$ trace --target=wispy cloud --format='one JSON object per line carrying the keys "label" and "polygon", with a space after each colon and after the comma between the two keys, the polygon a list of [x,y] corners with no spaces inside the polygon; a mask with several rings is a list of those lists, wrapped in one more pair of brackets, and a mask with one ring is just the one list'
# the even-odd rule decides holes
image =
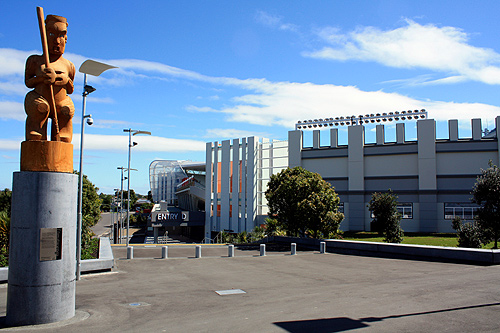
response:
{"label": "wispy cloud", "polygon": [[11,150],[15,150],[19,151],[21,143],[24,139],[25,138],[18,138],[16,139],[0,139],[0,150],[6,150],[4,151]]}
{"label": "wispy cloud", "polygon": [[[214,77],[156,62],[132,59],[113,59],[102,61],[121,67],[114,72],[119,76],[128,76],[139,75],[156,79],[168,80],[175,79],[207,84],[217,88],[224,87],[226,95],[233,94],[227,99],[218,101],[222,106],[207,105],[202,98],[185,109],[194,112],[213,112],[226,114],[226,121],[292,128],[296,121],[316,117],[322,118],[340,115],[354,115],[412,109],[427,109],[431,118],[442,120],[453,118],[470,119],[472,114],[476,117],[493,118],[500,113],[500,107],[478,103],[460,103],[419,100],[396,93],[389,93],[381,91],[364,91],[354,86],[343,86],[328,84],[285,82],[274,82],[264,79],[240,79],[228,77]],[[395,30],[383,31],[373,28],[361,28],[349,34],[342,34],[335,30],[323,29],[320,33],[326,41],[333,45],[308,56],[339,60],[352,60],[375,61],[394,67],[421,67],[454,74],[442,79],[436,79],[432,76],[419,78],[415,84],[454,82],[467,79],[478,78],[480,73],[494,81],[500,82],[500,75],[493,75],[498,68],[491,66],[499,60],[499,55],[491,50],[473,47],[467,44],[467,35],[459,29],[451,27],[439,28],[432,25],[422,25],[409,21],[406,26]],[[24,120],[23,103],[3,102],[0,112],[0,119]],[[177,142],[165,138],[158,145],[170,151]],[[17,57],[24,56],[27,52],[15,52],[10,49],[0,49],[0,54],[12,54]],[[267,17],[270,23],[282,20],[279,18]],[[177,147],[188,147],[183,139]],[[201,149],[201,142],[193,141],[193,145]],[[73,54],[73,58],[80,60],[85,58]],[[107,136],[110,143],[115,139]],[[107,146],[95,145],[97,149]],[[236,88],[229,92],[228,87]]]}
{"label": "wispy cloud", "polygon": [[5,120],[14,120],[23,121],[26,119],[26,115],[24,111],[24,107],[23,103],[8,101],[0,101],[0,119]]}
{"label": "wispy cloud", "polygon": [[[133,148],[136,151],[151,152],[200,152],[205,151],[205,142],[203,141],[178,139],[153,136],[135,136],[133,141],[139,144]],[[107,135],[85,134],[85,151],[127,151],[128,147],[128,135]],[[13,139],[0,139],[0,150],[6,151],[10,150],[19,151],[21,142],[25,139],[20,137]],[[80,140],[80,133],[74,133],[72,143],[75,150],[79,150]]]}
{"label": "wispy cloud", "polygon": [[97,119],[94,118],[94,124],[91,126],[98,128],[113,128],[120,127],[129,126],[130,123],[126,121],[119,120],[115,120]]}
{"label": "wispy cloud", "polygon": [[205,105],[188,105],[185,110],[196,112],[208,112],[225,113],[229,121],[268,126],[278,125],[291,129],[296,121],[308,118],[371,113],[424,108],[429,111],[429,116],[437,120],[456,119],[470,119],[471,115],[486,118],[493,118],[500,113],[500,107],[478,103],[460,103],[418,100],[396,93],[388,93],[381,91],[364,91],[354,86],[342,86],[327,84],[301,83],[291,82],[274,82],[263,79],[248,79],[244,80],[225,77],[211,77],[190,71],[175,68],[158,63],[151,63],[144,61],[132,62],[137,70],[146,70],[155,75],[161,74],[174,76],[185,79],[205,82],[214,85],[232,86],[250,92],[246,94],[233,95],[232,99],[226,101],[225,106],[219,108]]}
{"label": "wispy cloud", "polygon": [[275,15],[273,15],[261,10],[258,10],[255,17],[257,21],[258,22],[266,26],[274,28],[285,31],[289,31],[296,32],[298,31],[298,26],[294,24],[284,22],[283,17]]}
{"label": "wispy cloud", "polygon": [[435,79],[435,75],[429,74],[424,75],[420,75],[412,78],[405,79],[401,79],[389,80],[381,82],[381,83],[386,84],[391,84],[395,86],[415,87],[416,86],[429,86],[443,84],[452,84],[467,81],[467,77],[456,75],[458,76],[451,76],[444,78],[439,79]]}
{"label": "wispy cloud", "polygon": [[13,75],[24,75],[25,62],[28,56],[32,54],[37,53],[36,51],[25,51],[8,48],[0,48],[0,77],[8,76]]}
{"label": "wispy cloud", "polygon": [[[148,152],[196,152],[205,150],[205,142],[203,141],[178,139],[153,136],[135,136],[133,141],[138,143],[138,145],[134,147],[134,150]],[[128,135],[107,135],[85,134],[85,150],[116,151],[126,151],[128,148]],[[73,143],[75,147],[79,146],[79,135],[75,135],[73,139]]]}
{"label": "wispy cloud", "polygon": [[255,132],[243,130],[235,129],[222,129],[207,129],[206,134],[204,137],[213,139],[217,140],[230,139],[255,136],[261,137],[265,137],[269,138],[271,134],[262,132]]}
{"label": "wispy cloud", "polygon": [[318,36],[329,45],[317,50],[303,53],[304,56],[308,57],[338,61],[347,61],[354,60],[380,63],[388,67],[405,68],[421,68],[443,73],[451,77],[437,83],[455,83],[466,79],[491,84],[500,84],[500,54],[489,48],[476,47],[469,44],[470,35],[458,28],[447,26],[442,28],[432,24],[422,25],[410,20],[406,20],[406,26],[391,30],[381,30],[375,27],[362,27],[347,33],[342,33],[336,28],[323,28],[318,31]]}

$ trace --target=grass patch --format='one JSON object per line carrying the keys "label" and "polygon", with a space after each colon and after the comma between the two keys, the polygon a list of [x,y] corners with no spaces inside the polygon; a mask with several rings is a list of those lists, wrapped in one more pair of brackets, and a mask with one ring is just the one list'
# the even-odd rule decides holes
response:
{"label": "grass patch", "polygon": [[[423,245],[436,246],[457,247],[458,241],[456,234],[431,234],[409,233],[405,233],[404,238],[402,244],[408,244]],[[380,236],[375,232],[345,232],[342,236],[343,239],[348,240],[364,241],[379,242],[383,242],[384,237]]]}
{"label": "grass patch", "polygon": [[[402,244],[426,245],[433,246],[458,247],[458,239],[456,233],[434,233],[430,234],[414,233],[405,233]],[[375,232],[344,232],[342,235],[342,239],[347,240],[376,242],[383,242],[384,237],[380,236]],[[492,249],[494,245],[494,242],[490,242],[482,247],[484,249]]]}

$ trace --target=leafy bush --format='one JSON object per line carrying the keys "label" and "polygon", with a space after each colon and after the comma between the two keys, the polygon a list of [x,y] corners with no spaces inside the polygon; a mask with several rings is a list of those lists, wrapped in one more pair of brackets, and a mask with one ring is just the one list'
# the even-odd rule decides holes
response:
{"label": "leafy bush", "polygon": [[248,241],[248,232],[247,234],[246,230],[235,235],[233,242],[236,243],[240,244],[247,243]]}
{"label": "leafy bush", "polygon": [[485,170],[481,170],[481,174],[478,178],[473,188],[473,197],[472,201],[480,205],[480,207],[477,212],[477,224],[483,235],[493,241],[494,241],[494,248],[498,249],[498,241],[500,238],[500,168],[492,163],[491,159],[489,162],[489,167]]}
{"label": "leafy bush", "polygon": [[397,212],[397,196],[393,194],[392,190],[389,189],[387,193],[374,192],[368,206],[374,217],[372,224],[379,231],[384,235],[384,241],[390,243],[402,243],[404,233],[400,226],[401,215]]}
{"label": "leafy bush", "polygon": [[98,258],[99,240],[98,238],[91,238],[87,243],[87,245],[84,249],[82,246],[82,251],[81,258],[82,260],[89,259],[94,259]]}
{"label": "leafy bush", "polygon": [[248,235],[247,240],[248,238],[248,242],[255,242],[260,240],[266,237],[266,230],[263,228],[259,226],[256,226]]}
{"label": "leafy bush", "polygon": [[286,236],[287,234],[286,230],[283,229],[281,225],[276,219],[270,218],[266,218],[265,221],[265,225],[266,225],[265,229],[267,233],[267,235],[272,236]]}
{"label": "leafy bush", "polygon": [[461,217],[456,216],[452,221],[452,225],[453,229],[457,231],[458,241],[458,246],[468,248],[481,248],[485,242],[483,234],[477,222],[470,222],[462,223]]}

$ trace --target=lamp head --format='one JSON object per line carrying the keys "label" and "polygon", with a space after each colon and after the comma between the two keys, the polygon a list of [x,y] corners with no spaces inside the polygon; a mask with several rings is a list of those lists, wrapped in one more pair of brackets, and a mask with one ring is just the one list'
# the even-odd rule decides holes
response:
{"label": "lamp head", "polygon": [[87,117],[87,121],[86,119],[88,125],[90,126],[93,125],[94,122],[92,118],[90,116],[88,119]]}
{"label": "lamp head", "polygon": [[85,85],[84,88],[84,96],[86,96],[91,93],[95,91],[97,89],[89,85]]}

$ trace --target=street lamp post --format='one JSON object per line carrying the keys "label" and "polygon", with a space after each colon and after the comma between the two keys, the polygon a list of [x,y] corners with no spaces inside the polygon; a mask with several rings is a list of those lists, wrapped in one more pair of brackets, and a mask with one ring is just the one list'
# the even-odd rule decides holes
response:
{"label": "street lamp post", "polygon": [[[123,207],[123,181],[128,179],[128,177],[124,177],[123,174],[123,172],[128,170],[128,168],[120,167],[118,167],[116,168],[121,170],[121,181],[120,200],[120,212],[119,219],[120,217],[119,239],[120,239],[119,243],[121,244],[121,241],[123,221],[122,213]],[[130,170],[137,171],[139,171],[137,169],[133,169],[133,168]],[[127,198],[128,196],[130,194],[127,194]]]}
{"label": "street lamp post", "polygon": [[87,60],[79,67],[79,72],[84,73],[84,90],[82,94],[83,98],[81,127],[80,150],[79,179],[78,204],[77,227],[77,251],[76,255],[77,259],[76,276],[76,280],[80,280],[81,260],[81,244],[82,222],[82,196],[83,176],[82,172],[83,162],[83,153],[84,131],[84,122],[86,117],[89,125],[93,125],[93,121],[90,115],[85,115],[86,101],[86,96],[96,90],[96,89],[91,86],[87,85],[87,74],[98,76],[103,72],[109,69],[117,67],[91,60]]}
{"label": "street lamp post", "polygon": [[129,245],[129,223],[130,201],[130,171],[131,153],[131,149],[132,147],[137,145],[137,143],[131,141],[131,137],[140,134],[151,135],[151,132],[148,131],[134,130],[130,129],[126,129],[122,130],[129,133],[128,156],[128,172],[127,191],[128,195],[127,196],[128,201],[127,210],[127,223],[126,244],[127,248]]}
{"label": "street lamp post", "polygon": [[115,230],[115,221],[117,226],[118,226],[118,216],[117,193],[120,190],[118,189],[114,189],[113,202],[114,200],[114,208],[116,208],[116,216],[114,210],[111,211],[112,216],[111,220],[112,222],[112,226],[111,231],[112,231],[111,235],[112,235],[111,239],[112,239],[114,244],[116,244]]}

